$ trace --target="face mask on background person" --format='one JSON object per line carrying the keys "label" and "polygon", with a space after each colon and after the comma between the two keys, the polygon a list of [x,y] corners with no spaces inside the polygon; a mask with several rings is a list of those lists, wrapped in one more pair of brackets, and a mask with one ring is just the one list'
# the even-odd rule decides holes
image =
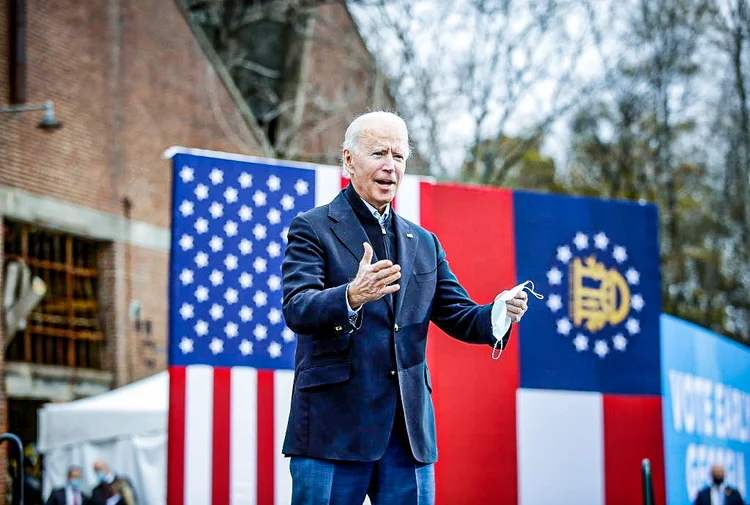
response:
{"label": "face mask on background person", "polygon": [[96,474],[98,482],[101,483],[105,481],[106,477],[106,473],[104,472],[97,472]]}
{"label": "face mask on background person", "polygon": [[715,476],[713,478],[713,482],[718,486],[720,486],[723,482],[723,477],[719,477]]}
{"label": "face mask on background person", "polygon": [[69,481],[70,485],[73,490],[78,491],[81,489],[82,482],[80,478],[74,478]]}

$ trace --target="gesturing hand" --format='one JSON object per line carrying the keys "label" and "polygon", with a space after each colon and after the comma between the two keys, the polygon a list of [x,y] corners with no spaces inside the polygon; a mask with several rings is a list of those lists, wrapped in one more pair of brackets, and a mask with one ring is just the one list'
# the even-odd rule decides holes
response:
{"label": "gesturing hand", "polygon": [[400,266],[394,264],[389,260],[382,260],[372,264],[373,250],[369,243],[364,243],[364,253],[355,279],[350,283],[347,294],[350,307],[355,310],[365,303],[379,299],[400,289],[398,284],[390,285],[401,277]]}

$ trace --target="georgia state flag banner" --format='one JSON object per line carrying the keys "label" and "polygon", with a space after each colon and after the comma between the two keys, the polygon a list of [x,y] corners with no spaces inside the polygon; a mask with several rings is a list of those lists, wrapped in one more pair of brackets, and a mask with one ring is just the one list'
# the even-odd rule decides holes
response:
{"label": "georgia state flag banner", "polygon": [[544,304],[536,304],[533,313],[520,324],[520,388],[517,396],[520,498],[521,504],[566,503],[638,503],[640,488],[640,463],[643,458],[651,459],[658,497],[663,496],[663,447],[661,433],[659,318],[661,308],[656,206],[588,198],[516,192],[513,197],[518,279],[539,279],[539,290],[547,296]]}
{"label": "georgia state flag banner", "polygon": [[661,308],[656,206],[623,202],[443,183],[423,189],[422,224],[439,236],[455,274],[478,303],[490,303],[498,292],[530,279],[544,300],[529,297],[529,311],[512,330],[511,340],[499,361],[492,361],[489,349],[457,343],[434,327],[428,339],[428,360],[433,376],[439,458],[435,471],[438,503],[519,503],[525,505],[569,504],[606,505],[639,503],[641,499],[641,459],[650,459],[657,503],[664,503],[664,476],[660,373],[659,316]]}

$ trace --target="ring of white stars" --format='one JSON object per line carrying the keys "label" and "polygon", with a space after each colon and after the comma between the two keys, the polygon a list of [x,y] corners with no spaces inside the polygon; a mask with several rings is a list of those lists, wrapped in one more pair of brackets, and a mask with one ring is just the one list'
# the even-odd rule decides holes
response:
{"label": "ring of white stars", "polygon": [[[295,333],[284,325],[282,311],[275,307],[261,311],[265,320],[255,319],[253,307],[261,308],[269,304],[269,292],[279,292],[282,285],[281,276],[271,273],[265,283],[250,291],[254,284],[253,274],[264,274],[269,268],[268,259],[279,258],[287,241],[289,227],[284,227],[280,232],[271,227],[280,224],[284,213],[295,211],[296,198],[309,193],[309,184],[301,178],[294,183],[294,191],[283,194],[279,201],[272,197],[275,207],[270,206],[269,195],[281,190],[282,180],[273,173],[264,180],[254,182],[252,174],[243,171],[238,177],[227,179],[227,174],[216,166],[197,177],[196,169],[183,165],[177,175],[188,189],[177,207],[175,216],[186,221],[190,229],[181,235],[176,245],[189,255],[178,276],[179,284],[189,290],[185,299],[178,308],[179,316],[186,321],[191,321],[187,335],[181,337],[177,347],[184,354],[194,353],[197,346],[208,349],[215,355],[226,352],[228,346],[238,349],[242,356],[249,356],[256,352],[256,342],[268,340],[267,353],[272,359],[282,356],[282,345],[295,342]],[[243,228],[259,212],[268,226],[256,222],[252,228]],[[210,307],[203,319],[195,312],[199,306]],[[277,325],[281,325],[281,340],[275,341],[272,336],[278,329]],[[211,271],[200,275],[196,284],[196,272],[206,268]],[[628,279],[637,278],[636,272],[628,275]],[[210,233],[207,241],[199,236]],[[258,243],[259,251],[254,251],[254,243]],[[229,274],[239,268],[241,273]],[[244,322],[252,325],[243,328]]]}
{"label": "ring of white stars", "polygon": [[[597,338],[575,329],[569,318],[564,315],[562,297],[558,291],[565,289],[563,281],[564,273],[568,271],[568,265],[574,256],[594,253],[600,256],[609,254],[618,266],[623,266],[628,259],[627,249],[617,244],[613,244],[605,233],[601,231],[592,236],[578,231],[570,243],[559,246],[556,251],[556,263],[546,273],[548,283],[552,292],[548,297],[546,305],[553,315],[561,315],[556,320],[556,330],[559,335],[570,339],[577,352],[585,352],[590,350],[602,360],[613,351],[625,352],[630,338],[640,333],[640,322],[636,315],[644,309],[645,301],[640,293],[631,293],[640,286],[640,273],[633,267],[628,267],[624,274],[626,280],[631,290],[630,306],[636,314],[629,316],[625,323],[625,332],[619,332],[607,338]],[[558,293],[553,292],[557,289]]]}

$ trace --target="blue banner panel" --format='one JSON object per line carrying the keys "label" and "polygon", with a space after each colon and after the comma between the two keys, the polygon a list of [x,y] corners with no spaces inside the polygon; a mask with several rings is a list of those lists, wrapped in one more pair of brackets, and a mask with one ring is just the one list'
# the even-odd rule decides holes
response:
{"label": "blue banner panel", "polygon": [[718,463],[725,466],[725,483],[741,493],[743,499],[747,499],[748,463],[750,459],[750,349],[695,325],[667,315],[661,315],[661,340],[663,408],[667,502],[671,505],[687,505],[693,503],[698,492],[709,483],[711,465]]}
{"label": "blue banner panel", "polygon": [[589,198],[514,191],[514,217],[518,282],[533,280],[538,292],[546,296],[544,302],[531,298],[529,312],[520,323],[520,375],[522,388],[585,391],[613,394],[660,395],[659,316],[661,310],[657,210],[654,205]]}

